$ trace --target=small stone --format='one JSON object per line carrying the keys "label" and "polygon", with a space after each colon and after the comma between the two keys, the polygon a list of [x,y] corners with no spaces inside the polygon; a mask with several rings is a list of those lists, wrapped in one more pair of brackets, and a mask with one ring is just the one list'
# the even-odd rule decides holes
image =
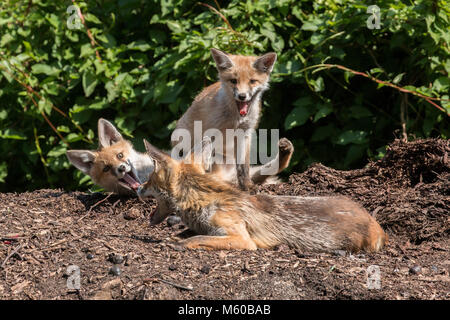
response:
{"label": "small stone", "polygon": [[124,257],[118,254],[112,253],[108,255],[108,261],[113,262],[111,263],[116,264],[118,265],[123,263],[124,259]]}
{"label": "small stone", "polygon": [[439,270],[436,266],[432,265],[434,266],[430,266],[432,267],[430,268],[433,273],[438,273],[439,271]]}
{"label": "small stone", "polygon": [[168,268],[170,271],[174,271],[177,270],[177,266],[173,264],[171,266],[170,264]]}
{"label": "small stone", "polygon": [[139,209],[135,208],[131,208],[131,209],[124,212],[123,215],[124,219],[129,220],[133,220],[139,218],[141,215],[141,213]]}
{"label": "small stone", "polygon": [[333,254],[337,256],[340,256],[345,257],[346,255],[346,251],[344,250],[336,250],[332,252],[334,253]]}
{"label": "small stone", "polygon": [[409,269],[409,273],[412,274],[417,274],[421,273],[422,269],[420,266],[416,265],[414,266]]}
{"label": "small stone", "polygon": [[90,253],[86,255],[86,257],[89,261],[90,260],[94,258],[94,255]]}
{"label": "small stone", "polygon": [[201,272],[205,274],[209,274],[210,270],[211,272],[211,267],[207,265],[203,266],[200,270]]}
{"label": "small stone", "polygon": [[181,222],[181,218],[177,216],[169,216],[167,219],[167,223],[169,226],[173,226],[180,223]]}
{"label": "small stone", "polygon": [[114,266],[110,268],[109,273],[115,275],[115,276],[119,276],[121,273],[120,267],[116,265],[114,265]]}

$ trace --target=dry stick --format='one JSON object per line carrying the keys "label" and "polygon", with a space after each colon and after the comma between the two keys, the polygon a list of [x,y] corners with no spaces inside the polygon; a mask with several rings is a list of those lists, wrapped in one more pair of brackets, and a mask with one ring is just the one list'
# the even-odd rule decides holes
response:
{"label": "dry stick", "polygon": [[177,284],[161,278],[157,278],[156,280],[173,286],[180,289],[190,291],[194,290],[193,289],[193,287],[189,285],[190,286],[185,286]]}
{"label": "dry stick", "polygon": [[441,101],[449,101],[449,99],[444,99],[426,96],[418,92],[409,90],[398,86],[389,82],[383,81],[365,73],[354,70],[341,65],[331,64],[317,64],[319,65],[310,66],[295,72],[302,72],[307,70],[316,68],[317,69],[327,69],[336,68],[353,73],[354,74],[362,76],[367,78],[378,83],[394,88],[402,92],[409,93],[422,98],[443,112],[450,116],[445,110],[445,109],[440,106],[432,101],[430,100]]}
{"label": "dry stick", "polygon": [[400,109],[401,113],[400,114],[402,130],[402,140],[403,142],[407,142],[408,138],[407,136],[406,125],[406,121],[405,116],[408,100],[408,95],[404,94],[401,100],[401,104]]}
{"label": "dry stick", "polygon": [[54,248],[64,243],[71,241],[77,241],[83,238],[84,236],[85,235],[70,239],[64,239],[56,242],[47,246],[48,247],[43,249],[37,248],[32,250],[28,252],[26,252],[32,254],[33,252],[40,251],[42,252],[45,251],[57,249],[62,249],[60,248]]}
{"label": "dry stick", "polygon": [[[69,146],[69,144],[57,130],[52,123],[48,118],[43,111],[39,111],[42,116],[52,129],[64,143],[68,146]],[[32,101],[36,108],[39,110],[38,104],[37,103],[34,99],[32,95],[27,90],[27,93],[29,97]]]}
{"label": "dry stick", "polygon": [[[40,100],[44,98],[29,85],[22,82],[17,78],[8,70],[2,66],[0,65],[4,71],[5,71],[12,77],[21,85],[26,89],[28,93],[31,93],[37,96]],[[70,120],[77,128],[80,132],[84,133],[84,130],[77,124],[65,113],[60,109],[54,105],[51,101],[47,100],[50,104],[52,108],[53,109],[59,113],[64,117]],[[28,79],[29,77],[30,76],[9,62],[8,65],[12,66],[14,69],[20,72]]]}
{"label": "dry stick", "polygon": [[[41,95],[37,92],[29,85],[22,83],[17,79],[14,79],[17,81],[29,91],[38,97],[40,100],[43,99]],[[59,113],[64,117],[68,119],[70,119],[66,113],[65,113],[57,107],[53,105],[54,104],[47,100],[50,104],[53,109]],[[13,64],[9,63],[9,65],[13,67],[16,70],[20,72],[28,79],[30,76],[23,71],[18,68]],[[83,130],[80,128],[79,128],[79,129]]]}
{"label": "dry stick", "polygon": [[[12,77],[21,85],[25,88],[27,89],[27,94],[32,101],[36,108],[39,110],[38,104],[37,104],[32,95],[32,93],[36,94],[36,96],[40,97],[33,89],[32,87],[22,82],[6,69],[3,67],[1,68],[4,70]],[[40,113],[52,129],[66,145],[70,146],[69,145],[62,136],[56,129],[49,119],[45,116],[45,114],[41,111]],[[58,108],[55,108],[61,112]]]}
{"label": "dry stick", "polygon": [[90,214],[93,208],[94,208],[108,199],[113,193],[112,192],[110,193],[103,199],[99,201],[90,207],[87,213],[80,218],[77,222],[81,221],[83,218]]}
{"label": "dry stick", "polygon": [[230,30],[234,33],[236,33],[236,31],[234,30],[229,22],[223,14],[221,13],[215,8],[208,4],[200,2],[197,3],[208,8],[215,13],[220,16],[223,21],[227,24]]}
{"label": "dry stick", "polygon": [[[92,35],[92,34],[86,24],[85,19],[82,13],[80,8],[77,5],[77,11],[80,18],[86,30],[88,36],[90,40],[91,45],[95,50],[96,54],[96,56],[101,63],[102,61],[102,60],[97,49],[95,49],[95,45],[97,44],[97,43]],[[76,5],[75,0],[72,0],[72,2],[75,6]]]}
{"label": "dry stick", "polygon": [[22,246],[22,244],[19,244],[5,259],[1,265],[0,267],[3,269],[6,263],[12,256],[18,252],[18,250],[20,250]]}

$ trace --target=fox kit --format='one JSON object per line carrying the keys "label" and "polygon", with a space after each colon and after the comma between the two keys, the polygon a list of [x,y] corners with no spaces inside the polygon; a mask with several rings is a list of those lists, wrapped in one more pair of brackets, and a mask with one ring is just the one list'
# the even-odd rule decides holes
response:
{"label": "fox kit", "polygon": [[[211,129],[218,129],[225,138],[227,129],[240,129],[245,130],[257,128],[261,113],[261,99],[263,92],[268,89],[269,77],[278,56],[274,53],[268,53],[259,57],[251,56],[231,55],[216,49],[210,49],[219,73],[219,81],[204,89],[195,99],[190,107],[177,123],[176,129],[187,129],[191,134],[191,146],[201,141],[194,141],[194,121],[202,121],[202,136],[205,131]],[[261,174],[261,166],[250,167],[250,153],[251,135],[247,134],[243,142],[238,144],[233,141],[223,141],[223,156],[233,160],[227,162],[235,164],[212,164],[212,172],[221,175],[223,179],[238,184],[243,190],[247,190],[255,183],[264,183],[270,176]],[[293,146],[286,138],[279,141],[279,165],[278,174],[288,166],[293,150]],[[244,158],[242,162],[236,161],[237,147]]]}
{"label": "fox kit", "polygon": [[160,201],[171,201],[184,223],[191,229],[201,235],[186,239],[180,243],[189,248],[220,249],[244,249],[271,248],[277,245],[284,244],[306,251],[328,251],[343,249],[353,252],[361,250],[372,251],[379,251],[387,240],[387,236],[376,221],[364,209],[354,202],[344,197],[296,197],[290,196],[252,195],[238,190],[212,173],[205,173],[204,166],[208,165],[211,149],[210,141],[204,138],[201,156],[203,164],[191,164],[175,160],[145,141],[146,148],[149,154],[155,161],[155,171],[151,173],[148,182],[138,189],[138,193],[141,197],[154,196]]}
{"label": "fox kit", "polygon": [[135,191],[141,183],[147,180],[148,176],[153,170],[153,162],[147,155],[135,151],[131,143],[123,138],[116,128],[108,121],[104,119],[98,119],[98,128],[99,146],[98,150],[71,150],[67,151],[67,157],[72,164],[84,173],[90,176],[95,184],[99,185],[108,191],[126,195],[135,195]]}

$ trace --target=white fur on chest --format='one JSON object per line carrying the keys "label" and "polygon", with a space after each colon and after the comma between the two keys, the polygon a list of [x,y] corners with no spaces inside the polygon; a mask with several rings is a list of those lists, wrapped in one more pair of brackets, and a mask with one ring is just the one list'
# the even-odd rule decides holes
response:
{"label": "white fur on chest", "polygon": [[199,210],[177,210],[177,214],[179,215],[182,220],[190,229],[199,234],[206,235],[225,235],[224,229],[212,226],[210,221],[217,209],[217,205],[212,204]]}
{"label": "white fur on chest", "polygon": [[130,154],[129,159],[133,166],[136,170],[138,177],[142,183],[146,182],[149,178],[150,172],[151,174],[154,170],[154,164],[152,159],[147,155],[133,150]]}

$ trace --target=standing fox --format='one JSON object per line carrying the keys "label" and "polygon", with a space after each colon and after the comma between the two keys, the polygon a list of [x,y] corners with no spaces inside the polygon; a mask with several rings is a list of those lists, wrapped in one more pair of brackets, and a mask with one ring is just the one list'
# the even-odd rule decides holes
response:
{"label": "standing fox", "polygon": [[[212,164],[211,171],[222,177],[222,179],[233,183],[237,182],[241,189],[248,190],[255,183],[264,183],[270,176],[261,174],[261,166],[250,167],[250,155],[251,135],[248,133],[257,128],[261,114],[261,99],[263,92],[267,90],[271,71],[277,58],[276,53],[268,53],[259,57],[251,56],[231,55],[216,49],[211,49],[211,53],[214,59],[219,75],[220,81],[204,89],[195,99],[193,103],[177,123],[176,129],[185,129],[191,133],[191,145],[197,144],[201,141],[194,141],[194,121],[201,121],[202,127],[202,137],[208,129],[218,129],[225,138],[227,129],[241,129],[246,132],[244,140],[240,143],[233,141],[223,141],[223,157],[232,161],[223,161],[231,164]],[[289,164],[294,148],[288,139],[280,139],[279,143],[278,164],[278,173],[285,169]],[[242,164],[237,160],[237,153],[245,155]]]}
{"label": "standing fox", "polygon": [[138,189],[139,197],[155,196],[159,202],[171,202],[186,225],[200,235],[183,240],[181,244],[189,248],[220,249],[245,249],[270,248],[282,244],[308,251],[328,251],[343,249],[353,252],[361,250],[378,251],[382,249],[387,240],[387,236],[376,221],[361,207],[354,202],[344,197],[296,197],[290,196],[252,195],[238,190],[212,173],[204,173],[211,156],[211,141],[206,137],[202,142],[202,148],[196,148],[185,157],[196,157],[195,153],[202,152],[196,156],[204,162],[193,164],[173,159],[144,140],[148,154],[155,162],[155,171],[151,173],[148,182]]}

